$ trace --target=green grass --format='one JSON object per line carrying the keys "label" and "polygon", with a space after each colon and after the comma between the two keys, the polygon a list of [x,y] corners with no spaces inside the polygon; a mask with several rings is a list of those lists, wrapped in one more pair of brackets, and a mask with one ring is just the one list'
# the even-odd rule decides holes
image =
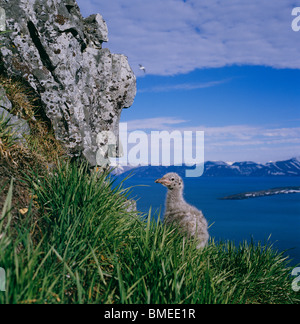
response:
{"label": "green grass", "polygon": [[3,218],[10,219],[12,193],[10,189],[2,214],[0,224],[0,266],[7,271],[6,292],[0,292],[0,303],[54,303],[58,304],[67,303],[79,304],[84,303],[143,303],[225,303],[299,303],[299,297],[291,288],[292,279],[291,270],[283,256],[275,251],[272,247],[243,243],[236,247],[232,242],[217,243],[212,240],[204,250],[197,250],[195,241],[184,242],[177,230],[152,221],[151,211],[146,221],[142,221],[141,215],[128,211],[127,191],[113,183],[108,174],[96,175],[88,175],[85,166],[61,165],[55,174],[42,178],[34,174],[30,180],[36,197],[33,202],[40,210],[40,216],[29,216],[17,225],[17,235],[13,235],[7,221],[5,227]]}

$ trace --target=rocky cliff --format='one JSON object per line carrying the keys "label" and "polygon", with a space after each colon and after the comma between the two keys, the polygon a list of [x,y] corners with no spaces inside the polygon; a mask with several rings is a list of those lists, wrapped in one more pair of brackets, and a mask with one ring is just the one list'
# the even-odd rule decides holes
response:
{"label": "rocky cliff", "polygon": [[0,6],[5,10],[6,18],[6,27],[10,32],[0,36],[1,47],[0,54],[1,72],[10,77],[21,77],[36,93],[40,98],[44,111],[52,123],[56,138],[62,141],[69,155],[73,157],[84,156],[92,166],[96,166],[96,156],[99,149],[106,144],[107,138],[103,137],[103,142],[99,142],[98,134],[103,131],[111,131],[117,136],[120,117],[123,108],[131,107],[136,94],[136,79],[124,55],[113,54],[106,48],[102,48],[102,43],[108,41],[108,33],[106,24],[101,15],[97,14],[84,19],[75,0],[0,0]]}

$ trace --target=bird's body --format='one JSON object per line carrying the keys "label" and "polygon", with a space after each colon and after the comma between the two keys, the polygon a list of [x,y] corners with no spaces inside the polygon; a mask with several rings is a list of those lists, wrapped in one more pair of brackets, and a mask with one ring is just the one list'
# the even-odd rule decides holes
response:
{"label": "bird's body", "polygon": [[139,69],[143,71],[145,72],[143,73],[146,73],[146,69],[143,65],[139,64]]}
{"label": "bird's body", "polygon": [[208,229],[208,225],[206,220],[202,212],[196,208],[190,205],[184,200],[183,195],[183,180],[175,173],[170,173],[155,182],[160,183],[167,187],[168,189],[166,204],[166,210],[164,218],[164,222],[168,225],[173,225],[177,226],[179,230],[182,234],[188,238],[195,237],[199,243],[197,247],[200,248],[204,247],[207,243],[209,238]]}

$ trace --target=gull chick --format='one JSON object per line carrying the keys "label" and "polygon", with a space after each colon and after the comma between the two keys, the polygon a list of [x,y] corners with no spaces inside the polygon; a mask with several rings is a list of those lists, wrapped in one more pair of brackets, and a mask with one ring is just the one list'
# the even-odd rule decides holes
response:
{"label": "gull chick", "polygon": [[167,173],[163,178],[156,180],[156,182],[168,188],[167,198],[166,203],[166,210],[164,218],[164,222],[168,225],[172,224],[178,227],[181,233],[188,238],[195,237],[199,242],[196,248],[203,248],[207,243],[209,238],[208,229],[208,225],[206,220],[202,212],[196,208],[190,205],[184,200],[183,195],[184,184],[183,181],[179,175],[175,173]]}

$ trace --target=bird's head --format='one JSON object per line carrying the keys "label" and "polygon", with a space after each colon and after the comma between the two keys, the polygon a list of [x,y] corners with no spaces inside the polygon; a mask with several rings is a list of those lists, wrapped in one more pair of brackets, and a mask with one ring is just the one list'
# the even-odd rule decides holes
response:
{"label": "bird's head", "polygon": [[182,179],[178,174],[174,173],[169,173],[162,177],[162,178],[155,181],[157,183],[159,183],[166,187],[170,190],[174,190],[178,189],[179,190],[183,190],[183,181]]}

